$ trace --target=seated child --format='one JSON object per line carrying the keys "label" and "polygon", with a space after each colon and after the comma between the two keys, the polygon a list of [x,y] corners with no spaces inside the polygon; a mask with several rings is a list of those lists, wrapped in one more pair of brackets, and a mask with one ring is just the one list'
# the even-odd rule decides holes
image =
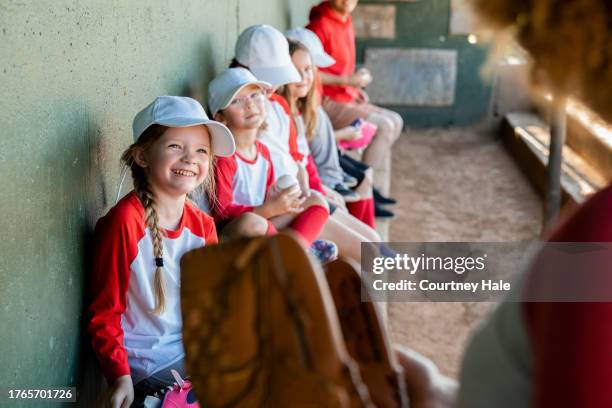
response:
{"label": "seated child", "polygon": [[215,118],[228,126],[234,136],[237,149],[233,156],[217,160],[215,168],[216,196],[211,206],[215,219],[222,224],[246,212],[253,212],[269,221],[269,230],[273,231],[289,227],[299,235],[307,246],[311,245],[320,233],[329,215],[326,203],[318,196],[303,197],[297,184],[283,188],[274,183],[274,170],[268,148],[256,138],[265,124],[266,114],[264,102],[269,84],[258,80],[245,68],[228,68],[210,83],[208,92],[210,109]]}
{"label": "seated child", "polygon": [[[335,133],[328,116],[320,105],[320,95],[321,89],[318,71],[317,67],[330,66],[336,61],[325,52],[321,43],[317,36],[309,30],[304,28],[295,28],[285,33],[289,39],[292,58],[295,63],[296,41],[311,54],[314,83],[299,103],[306,112],[302,120],[298,118],[298,122],[307,122],[305,129],[301,129],[303,134],[298,140],[298,146],[304,151],[310,151],[324,185],[341,195],[347,203],[348,210],[356,217],[371,227],[375,227],[373,203],[369,199],[372,195],[371,186],[365,178],[360,179],[358,189],[363,196],[356,192],[349,189],[344,180],[343,171],[339,159],[339,153],[336,145],[335,134],[343,132],[343,128]],[[349,126],[349,132],[358,133],[354,128]]]}
{"label": "seated child", "polygon": [[274,169],[274,174],[276,179],[286,174],[303,179],[304,169],[299,166],[295,159],[297,154],[297,137],[291,123],[287,117],[287,104],[283,98],[273,92],[278,87],[291,82],[298,82],[300,78],[289,57],[287,39],[277,30],[269,25],[259,24],[247,28],[239,35],[235,48],[235,57],[229,67],[242,67],[251,71],[256,78],[271,85],[264,102],[267,112],[266,127],[259,133],[259,138],[269,149]]}
{"label": "seated child", "polygon": [[[315,69],[308,49],[300,42],[289,40],[290,52],[293,62],[302,76],[302,82],[295,84],[289,84],[282,88],[282,93],[287,100],[294,114],[293,118],[296,122],[299,130],[298,137],[298,145],[304,149],[303,154],[310,156],[308,144],[299,142],[312,138],[315,130],[316,112],[316,88],[314,84]],[[367,225],[345,211],[335,211],[332,216],[355,234],[363,236],[363,241],[381,241],[373,227],[373,203],[370,190],[369,196],[349,205],[357,210],[362,211],[360,207],[364,207],[371,212],[368,220],[372,225]],[[326,193],[332,195],[327,190]]]}
{"label": "seated child", "polygon": [[[287,102],[282,96],[277,94],[264,101],[271,107],[269,116],[268,127],[260,136],[261,142],[272,150],[274,172],[278,167],[283,174],[298,175],[302,197],[314,198],[318,202],[327,206],[323,189],[316,168],[311,159],[305,166],[301,164],[302,157],[297,148],[297,129]],[[231,65],[244,67],[251,71],[256,78],[267,82],[272,81],[274,87],[284,84],[300,81],[300,77],[290,57],[287,39],[277,30],[270,26],[260,25],[247,28],[240,34],[236,46],[236,57]],[[337,244],[340,255],[349,257],[359,262],[361,258],[361,241],[379,241],[380,237],[370,228],[357,232],[334,216],[327,219],[319,237]],[[291,163],[298,168],[297,172],[290,169],[281,163]],[[330,212],[335,214],[337,207],[330,204]]]}
{"label": "seated child", "polygon": [[88,328],[95,353],[111,389],[108,403],[112,406],[141,406],[147,394],[151,394],[174,382],[169,369],[175,369],[184,377],[179,262],[184,252],[218,242],[213,219],[199,210],[187,200],[187,194],[203,183],[210,190],[213,155],[230,156],[234,153],[234,143],[229,131],[224,125],[208,119],[202,107],[195,99],[162,95],[137,114],[133,122],[134,142],[122,155],[122,163],[130,168],[135,188],[97,222],[91,283],[92,299],[89,309],[91,316]]}

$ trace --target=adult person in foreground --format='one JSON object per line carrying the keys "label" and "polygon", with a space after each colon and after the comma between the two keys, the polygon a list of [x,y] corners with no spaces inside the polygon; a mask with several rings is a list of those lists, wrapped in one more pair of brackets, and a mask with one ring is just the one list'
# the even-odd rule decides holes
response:
{"label": "adult person in foreground", "polygon": [[310,16],[310,21],[307,28],[316,33],[321,41],[326,52],[334,58],[336,63],[328,67],[320,69],[323,96],[322,105],[328,114],[335,129],[342,129],[358,119],[363,119],[375,124],[378,129],[373,140],[363,153],[363,162],[377,170],[389,159],[390,146],[398,139],[403,127],[403,121],[400,115],[395,112],[370,104],[366,94],[362,89],[370,84],[373,78],[368,69],[355,70],[356,61],[355,38],[351,15],[359,0],[326,0],[311,9]]}
{"label": "adult person in foreground", "polygon": [[[460,407],[537,407],[591,408],[612,406],[612,308],[611,293],[612,281],[610,251],[603,246],[594,259],[577,267],[574,262],[559,262],[546,251],[540,253],[530,269],[513,289],[512,297],[501,304],[475,334],[465,354],[461,376]],[[612,122],[612,97],[609,92],[612,81],[612,9],[608,0],[547,0],[535,2],[510,0],[476,0],[477,9],[497,28],[506,29],[511,26],[521,44],[532,55],[537,72],[546,76],[549,88],[560,94],[577,95],[608,122]],[[591,198],[558,225],[549,238],[549,242],[590,243],[612,243],[612,184]],[[551,302],[536,302],[534,297],[528,297],[535,282],[541,284]],[[585,297],[578,287],[584,285],[590,290],[601,288],[597,298]],[[571,260],[585,253],[573,252],[565,255]],[[568,287],[568,278],[581,284]],[[554,275],[547,275],[554,265]]]}

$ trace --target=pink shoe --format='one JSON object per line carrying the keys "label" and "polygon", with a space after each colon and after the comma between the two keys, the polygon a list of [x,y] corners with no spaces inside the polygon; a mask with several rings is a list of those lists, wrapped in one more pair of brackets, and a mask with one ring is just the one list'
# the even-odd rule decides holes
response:
{"label": "pink shoe", "polygon": [[365,121],[361,119],[358,119],[350,125],[360,129],[362,135],[359,139],[349,141],[343,140],[339,142],[339,147],[344,150],[352,150],[361,148],[367,146],[372,140],[377,130],[377,126],[370,122]]}
{"label": "pink shoe", "polygon": [[194,395],[191,382],[187,380],[183,380],[175,370],[170,370],[176,381],[172,388],[165,393],[161,408],[200,408],[200,406]]}

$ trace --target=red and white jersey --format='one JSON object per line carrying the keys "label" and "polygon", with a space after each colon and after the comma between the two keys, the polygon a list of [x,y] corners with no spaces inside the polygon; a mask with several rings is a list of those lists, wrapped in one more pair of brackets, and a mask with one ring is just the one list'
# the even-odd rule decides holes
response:
{"label": "red and white jersey", "polygon": [[279,94],[273,94],[266,102],[267,117],[266,118],[267,128],[259,136],[259,140],[266,145],[270,152],[270,156],[274,167],[274,174],[276,179],[285,174],[289,174],[295,177],[298,171],[297,163],[292,155],[291,142],[291,135],[295,130],[288,113],[288,106],[286,101]]}
{"label": "red and white jersey", "polygon": [[106,378],[110,382],[123,375],[130,374],[135,382],[143,379],[184,357],[180,300],[180,259],[187,251],[217,242],[215,225],[211,217],[205,214],[189,203],[185,204],[180,224],[175,231],[164,230],[163,244],[164,276],[166,287],[166,310],[159,316],[152,313],[155,306],[154,280],[155,262],[151,233],[144,220],[144,208],[135,193],[131,192],[98,221],[95,231],[95,247],[92,276],[92,301],[89,309],[92,315],[88,329],[94,349]]}
{"label": "red and white jersey", "polygon": [[245,212],[252,211],[254,207],[261,206],[264,202],[268,191],[274,182],[274,170],[269,150],[263,143],[255,140],[256,155],[254,159],[250,160],[244,157],[237,152],[230,157],[217,157],[215,165],[215,180],[217,192],[216,202],[211,205],[215,220],[219,222],[234,218]]}

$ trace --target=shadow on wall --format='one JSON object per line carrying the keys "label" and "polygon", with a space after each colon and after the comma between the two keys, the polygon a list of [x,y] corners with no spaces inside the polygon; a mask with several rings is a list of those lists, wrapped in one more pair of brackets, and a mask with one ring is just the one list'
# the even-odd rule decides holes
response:
{"label": "shadow on wall", "polygon": [[219,72],[215,72],[214,55],[210,38],[206,37],[204,42],[199,47],[197,51],[198,60],[197,63],[199,70],[196,77],[189,82],[185,84],[180,93],[182,95],[191,97],[197,100],[206,108],[207,102],[207,90],[208,80],[214,77]]}
{"label": "shadow on wall", "polygon": [[[77,407],[83,407],[99,406],[99,395],[100,397],[107,386],[95,359],[87,331],[88,318],[87,307],[90,301],[90,274],[93,249],[93,235],[95,223],[105,209],[109,207],[109,196],[113,200],[117,190],[106,185],[103,169],[107,151],[104,147],[102,141],[102,127],[88,115],[86,117],[87,123],[85,135],[80,136],[87,143],[78,147],[89,157],[88,165],[84,166],[79,173],[84,187],[84,203],[85,213],[79,229],[81,237],[78,241],[82,243],[82,271],[81,292],[83,296],[80,319],[78,364],[76,385],[78,393]],[[77,135],[69,140],[80,140]]]}
{"label": "shadow on wall", "polygon": [[[101,164],[105,155],[101,142],[102,130],[87,104],[79,100],[78,96],[71,95],[59,100],[46,101],[44,108],[31,112],[31,117],[44,121],[43,131],[39,137],[38,147],[41,151],[40,168],[34,187],[45,219],[33,217],[25,221],[36,229],[46,229],[47,238],[43,245],[38,246],[30,261],[41,273],[37,278],[30,301],[38,313],[32,324],[34,332],[43,338],[46,333],[52,333],[51,339],[57,337],[58,341],[50,341],[51,355],[46,362],[37,360],[36,370],[32,374],[32,383],[76,386],[79,394],[79,406],[91,406],[85,398],[93,384],[101,384],[97,370],[92,370],[90,342],[85,332],[87,296],[89,262],[91,258],[93,227],[97,218],[106,206],[107,188]],[[37,358],[35,353],[20,353],[23,359]],[[30,338],[16,347],[27,347]],[[7,365],[20,367],[9,360]],[[26,333],[16,333],[17,339]],[[20,295],[29,298],[28,292]]]}

